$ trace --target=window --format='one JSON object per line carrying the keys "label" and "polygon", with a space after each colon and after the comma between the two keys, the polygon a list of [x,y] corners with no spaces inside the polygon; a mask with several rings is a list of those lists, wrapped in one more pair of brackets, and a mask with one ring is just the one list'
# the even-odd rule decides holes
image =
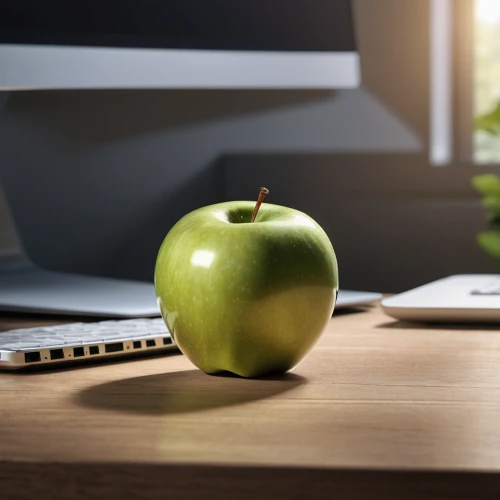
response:
{"label": "window", "polygon": [[500,166],[500,0],[430,0],[430,163],[436,166],[446,166],[454,164]]}
{"label": "window", "polygon": [[473,149],[472,153],[474,163],[483,164],[500,163],[500,0],[474,0],[473,37],[473,65],[474,69],[473,78],[473,103],[474,117],[477,121],[477,125],[481,128],[491,129],[491,134],[484,130],[477,130],[473,132]]}

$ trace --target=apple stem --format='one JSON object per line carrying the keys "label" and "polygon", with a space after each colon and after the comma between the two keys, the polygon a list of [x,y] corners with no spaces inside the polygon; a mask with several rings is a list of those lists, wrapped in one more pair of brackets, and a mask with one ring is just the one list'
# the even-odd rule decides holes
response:
{"label": "apple stem", "polygon": [[261,187],[258,199],[255,206],[251,219],[252,224],[255,220],[261,205],[264,199],[269,192],[268,188],[262,187]]}

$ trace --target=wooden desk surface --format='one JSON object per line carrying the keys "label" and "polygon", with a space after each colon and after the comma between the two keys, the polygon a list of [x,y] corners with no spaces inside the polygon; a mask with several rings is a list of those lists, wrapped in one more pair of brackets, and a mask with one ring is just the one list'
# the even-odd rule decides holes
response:
{"label": "wooden desk surface", "polygon": [[[204,375],[180,355],[35,373],[0,373],[0,497],[5,498],[116,498],[129,495],[134,498],[255,498],[322,498],[334,493],[337,498],[500,498],[500,396],[500,332],[494,328],[422,327],[396,323],[375,308],[368,311],[335,316],[312,353],[288,375],[270,380],[252,380]],[[0,329],[27,325],[27,319],[10,316],[0,319]]]}

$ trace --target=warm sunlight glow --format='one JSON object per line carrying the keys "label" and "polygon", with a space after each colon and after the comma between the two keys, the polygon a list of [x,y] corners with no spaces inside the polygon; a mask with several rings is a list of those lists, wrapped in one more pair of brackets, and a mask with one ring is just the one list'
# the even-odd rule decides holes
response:
{"label": "warm sunlight glow", "polygon": [[[498,48],[500,44],[500,0],[475,0],[474,39],[474,71],[473,75],[474,89],[474,101],[473,118],[490,115],[490,121],[495,119],[494,113],[500,102],[500,52]],[[500,139],[497,134],[490,133],[483,129],[473,131],[473,159],[476,164],[498,164],[500,160]]]}
{"label": "warm sunlight glow", "polygon": [[492,24],[498,22],[500,19],[500,0],[476,0],[475,7],[475,11],[476,19],[481,22],[486,23],[490,23]]}

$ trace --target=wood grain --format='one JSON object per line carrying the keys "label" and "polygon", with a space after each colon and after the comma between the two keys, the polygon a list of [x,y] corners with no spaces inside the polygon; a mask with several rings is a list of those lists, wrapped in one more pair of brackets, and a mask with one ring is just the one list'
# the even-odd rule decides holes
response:
{"label": "wood grain", "polygon": [[[112,498],[127,493],[143,498],[201,498],[251,498],[258,490],[260,498],[277,498],[285,494],[290,498],[322,498],[331,490],[338,498],[496,498],[500,497],[500,369],[500,332],[494,328],[424,327],[393,322],[376,307],[368,311],[334,316],[317,346],[293,372],[282,377],[259,380],[208,376],[195,369],[183,355],[178,355],[36,373],[0,373],[0,491],[10,493],[4,498],[58,498],[54,484],[60,484],[66,498]],[[0,319],[0,328],[26,325],[26,317]]]}

